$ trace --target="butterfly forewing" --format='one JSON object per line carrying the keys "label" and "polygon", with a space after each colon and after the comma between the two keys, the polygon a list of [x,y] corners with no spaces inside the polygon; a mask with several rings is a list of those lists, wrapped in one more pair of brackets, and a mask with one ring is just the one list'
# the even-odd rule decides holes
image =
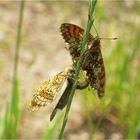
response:
{"label": "butterfly forewing", "polygon": [[[68,49],[69,50],[72,57],[72,59],[77,61],[78,57],[79,59],[81,47],[83,38],[84,30],[78,26],[73,24],[67,23],[65,23],[61,25],[60,29],[63,37],[66,43],[67,42],[69,44]],[[90,43],[93,39],[94,41],[94,38],[90,33],[89,36],[89,41]]]}

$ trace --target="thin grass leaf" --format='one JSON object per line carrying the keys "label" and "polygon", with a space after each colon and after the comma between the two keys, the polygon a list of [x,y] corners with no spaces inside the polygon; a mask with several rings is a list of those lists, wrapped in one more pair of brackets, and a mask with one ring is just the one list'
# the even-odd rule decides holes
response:
{"label": "thin grass leaf", "polygon": [[2,138],[5,139],[9,138],[9,133],[8,132],[10,125],[10,108],[8,102],[6,108],[6,109],[4,117],[3,126],[2,134]]}
{"label": "thin grass leaf", "polygon": [[81,48],[81,52],[78,63],[77,63],[75,75],[75,80],[72,87],[70,96],[68,102],[64,118],[61,130],[59,135],[59,139],[63,139],[62,138],[66,124],[67,124],[68,116],[72,101],[75,91],[79,75],[80,71],[80,68],[82,64],[84,58],[84,54],[87,49],[87,45],[88,37],[90,30],[93,24],[94,19],[93,14],[97,0],[91,0],[90,3],[89,13],[89,17],[86,29],[83,36],[83,40]]}
{"label": "thin grass leaf", "polygon": [[16,130],[18,125],[19,115],[19,87],[18,80],[16,80],[14,84],[14,89],[13,90],[14,96],[12,96],[11,109],[11,114],[12,128],[13,132],[12,133],[12,137],[14,137],[15,139],[16,135]]}
{"label": "thin grass leaf", "polygon": [[19,117],[19,92],[18,75],[18,70],[19,58],[19,54],[21,38],[22,21],[23,19],[24,3],[24,1],[21,1],[20,5],[19,18],[19,22],[17,30],[17,36],[16,40],[15,55],[14,64],[13,77],[12,88],[12,92],[11,103],[7,105],[7,109],[5,114],[4,125],[3,137],[6,138],[16,138],[17,133],[17,129]]}

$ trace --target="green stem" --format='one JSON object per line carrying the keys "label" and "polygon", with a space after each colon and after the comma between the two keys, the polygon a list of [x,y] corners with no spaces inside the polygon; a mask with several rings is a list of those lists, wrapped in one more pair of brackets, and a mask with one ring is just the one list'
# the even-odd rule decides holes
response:
{"label": "green stem", "polygon": [[84,59],[84,54],[87,49],[88,36],[91,28],[93,24],[94,19],[93,14],[97,0],[91,0],[90,3],[89,13],[89,17],[86,29],[85,33],[84,31],[82,46],[81,47],[81,52],[78,63],[77,63],[75,75],[75,80],[72,87],[70,96],[68,102],[64,118],[61,130],[59,135],[59,139],[63,139],[62,138],[64,131],[65,128],[67,123],[69,111],[71,106],[72,101],[75,91],[78,80],[79,75],[81,66]]}
{"label": "green stem", "polygon": [[15,94],[14,90],[15,84],[18,78],[17,79],[18,72],[18,68],[19,54],[20,46],[21,36],[22,22],[23,18],[24,4],[24,0],[22,0],[20,6],[20,7],[19,22],[17,30],[17,37],[15,38],[17,38],[16,42],[15,53],[14,63],[13,76],[12,92],[12,97],[14,97],[14,92]]}
{"label": "green stem", "polygon": [[18,75],[18,71],[19,55],[20,46],[21,38],[21,34],[22,24],[23,18],[24,4],[24,0],[22,0],[20,3],[19,20],[17,31],[16,44],[15,51],[14,66],[13,73],[12,90],[11,105],[10,112],[11,110],[10,119],[9,123],[11,124],[9,130],[13,130],[11,131],[8,132],[12,132],[10,137],[12,138],[16,138],[17,129],[19,117],[19,90]]}

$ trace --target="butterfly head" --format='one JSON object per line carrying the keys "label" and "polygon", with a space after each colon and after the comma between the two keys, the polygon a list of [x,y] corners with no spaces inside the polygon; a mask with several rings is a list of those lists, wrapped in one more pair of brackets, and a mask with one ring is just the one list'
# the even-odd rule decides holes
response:
{"label": "butterfly head", "polygon": [[93,46],[99,46],[100,44],[100,39],[97,35],[94,39],[94,41],[92,43]]}

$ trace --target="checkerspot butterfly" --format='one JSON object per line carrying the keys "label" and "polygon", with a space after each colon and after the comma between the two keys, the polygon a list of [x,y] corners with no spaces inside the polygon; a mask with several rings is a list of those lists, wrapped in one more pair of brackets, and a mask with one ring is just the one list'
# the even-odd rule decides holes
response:
{"label": "checkerspot butterfly", "polygon": [[[50,119],[51,121],[54,117],[58,109],[60,109],[62,110],[66,105],[68,101],[70,93],[71,93],[71,89],[73,84],[75,71],[72,66],[71,66],[67,68],[62,72],[61,72],[50,79],[42,84],[40,87],[36,89],[31,102],[28,108],[29,110],[33,111],[37,110],[42,107],[44,107],[49,103],[53,102],[56,98],[58,94],[62,88],[63,84],[64,86],[65,81],[67,81],[66,89],[64,91],[58,102],[51,115]],[[78,80],[77,89],[83,89],[87,87],[88,86],[88,82],[80,83]]]}
{"label": "checkerspot butterfly", "polygon": [[63,72],[61,72],[50,79],[42,84],[39,88],[36,89],[29,107],[30,110],[35,111],[33,110],[37,110],[41,107],[44,107],[45,106],[49,103],[50,103],[55,100],[55,99],[57,95],[61,89],[67,78],[69,74],[69,69],[64,70]]}
{"label": "checkerspot butterfly", "polygon": [[[98,37],[94,37],[90,34],[89,33],[88,40],[88,49],[85,55],[85,57],[84,61],[82,65],[82,69],[86,71],[86,73],[88,80],[90,86],[96,90],[99,98],[103,97],[105,88],[105,71],[103,59],[102,54],[100,48],[100,40]],[[69,50],[72,57],[72,59],[74,62],[74,64],[76,64],[79,58],[80,54],[83,37],[84,31],[83,29],[76,25],[68,23],[65,23],[61,25],[60,29],[65,42],[69,44],[68,49]]]}

